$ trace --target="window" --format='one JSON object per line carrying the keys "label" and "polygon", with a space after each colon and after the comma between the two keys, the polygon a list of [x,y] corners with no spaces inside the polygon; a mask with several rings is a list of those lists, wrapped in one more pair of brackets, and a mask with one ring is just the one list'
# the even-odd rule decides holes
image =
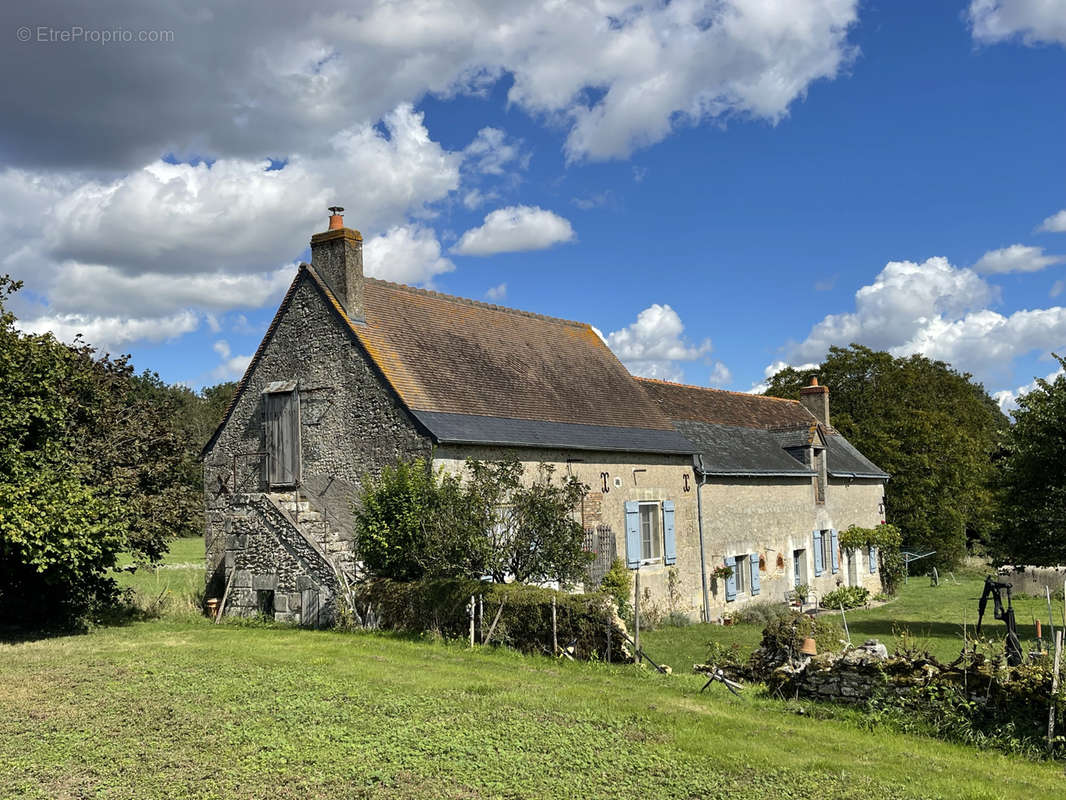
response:
{"label": "window", "polygon": [[749,590],[749,556],[746,554],[737,554],[735,557],[734,575],[736,583],[736,590],[738,594],[742,593],[746,594]]}
{"label": "window", "polygon": [[641,543],[641,558],[645,561],[661,559],[662,551],[662,539],[660,531],[660,503],[641,503],[639,507]]}
{"label": "window", "polygon": [[832,538],[830,530],[822,530],[820,539],[821,559],[823,570],[827,568],[833,561],[831,553],[832,549]]}

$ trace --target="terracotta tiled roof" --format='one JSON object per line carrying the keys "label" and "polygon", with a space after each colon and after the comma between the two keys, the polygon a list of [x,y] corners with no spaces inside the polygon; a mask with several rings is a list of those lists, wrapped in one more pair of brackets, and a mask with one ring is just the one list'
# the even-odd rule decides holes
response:
{"label": "terracotta tiled roof", "polygon": [[530,313],[367,278],[365,286],[366,324],[352,323],[352,329],[405,404],[412,410],[511,419],[673,431],[671,421],[642,389],[589,325]]}
{"label": "terracotta tiled roof", "polygon": [[731,426],[768,429],[793,428],[812,425],[816,420],[799,401],[685,385],[652,379],[638,378],[639,382],[670,419],[696,421]]}

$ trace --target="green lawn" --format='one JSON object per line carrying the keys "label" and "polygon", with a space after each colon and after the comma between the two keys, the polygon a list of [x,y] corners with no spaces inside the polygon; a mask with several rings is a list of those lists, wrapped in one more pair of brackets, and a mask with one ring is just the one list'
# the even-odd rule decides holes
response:
{"label": "green lawn", "polygon": [[597,797],[692,798],[989,798],[1051,796],[1062,787],[1062,765],[1033,762],[885,731],[866,732],[846,719],[818,720],[796,714],[796,706],[747,694],[736,700],[717,686],[701,696],[698,676],[659,676],[628,667],[580,664],[369,634],[347,634],[166,620],[96,630],[88,635],[0,645],[0,765],[0,798],[57,798]]}
{"label": "green lawn", "polygon": [[[931,586],[928,577],[913,578],[901,590],[898,597],[874,608],[847,612],[846,617],[852,640],[858,644],[868,638],[878,638],[892,650],[903,632],[907,632],[912,642],[944,661],[951,661],[959,655],[963,645],[963,625],[965,621],[968,637],[973,637],[977,619],[978,602],[983,586],[983,576],[970,574],[954,578],[945,577],[937,587]],[[641,631],[641,644],[652,658],[663,661],[680,671],[706,659],[708,642],[713,640],[727,646],[737,644],[744,657],[759,645],[762,626],[738,624],[728,627],[698,624],[680,628],[665,627],[654,631]],[[1019,636],[1027,649],[1035,638],[1034,615],[1040,618],[1044,627],[1045,643],[1049,642],[1047,605],[1045,598],[1015,597],[1014,602]],[[1006,626],[993,618],[993,605],[989,602],[982,629],[982,636],[1002,639]],[[1062,618],[1062,601],[1054,599],[1053,610],[1056,628],[1060,627]],[[839,623],[840,614],[833,616]]]}
{"label": "green lawn", "polygon": [[[141,601],[164,594],[163,619],[95,630],[90,634],[0,645],[0,798],[360,798],[531,798],[608,797],[631,798],[1018,798],[1061,793],[1063,765],[1040,763],[861,725],[861,712],[840,708],[824,715],[809,703],[782,703],[750,691],[735,699],[717,684],[701,695],[702,678],[687,673],[712,637],[750,649],[760,638],[757,626],[691,626],[644,633],[648,652],[679,670],[670,677],[621,666],[574,663],[378,634],[346,634],[231,622],[216,626],[195,614],[192,596],[203,584],[201,541],[177,541],[162,568],[119,574]],[[891,634],[895,617],[947,658],[959,647],[954,616],[974,621],[980,580],[934,588],[914,579],[898,599],[877,609],[849,614],[854,638]],[[1017,603],[1019,619],[1028,620],[1036,602],[1024,598]]]}
{"label": "green lawn", "polygon": [[134,573],[127,570],[134,565],[128,556],[121,556],[118,561],[115,576],[120,586],[134,590],[134,602],[141,609],[173,616],[179,615],[185,617],[198,616],[200,612],[200,599],[204,586],[205,553],[203,538],[197,537],[173,540],[161,564],[157,566],[139,566]]}

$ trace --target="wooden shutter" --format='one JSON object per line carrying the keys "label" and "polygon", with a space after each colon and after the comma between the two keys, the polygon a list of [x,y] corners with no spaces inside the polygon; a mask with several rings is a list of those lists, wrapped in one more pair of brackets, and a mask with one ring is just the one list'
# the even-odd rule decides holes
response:
{"label": "wooden shutter", "polygon": [[831,548],[831,561],[832,573],[834,574],[838,573],[840,568],[839,557],[838,530],[834,529],[831,529],[830,534],[831,538],[830,542]]}
{"label": "wooden shutter", "polygon": [[674,501],[664,500],[663,505],[664,560],[665,565],[672,565],[676,563],[675,511]]}
{"label": "wooden shutter", "polygon": [[725,580],[726,588],[726,602],[735,600],[737,595],[736,572],[737,566],[735,557],[728,556],[723,559],[725,565],[733,568],[733,573]]}
{"label": "wooden shutter", "polygon": [[814,530],[813,535],[814,565],[815,577],[821,576],[824,570],[822,551],[822,535],[820,530]]}
{"label": "wooden shutter", "polygon": [[753,553],[749,555],[751,595],[759,595],[760,591],[759,562],[759,557],[758,553]]}
{"label": "wooden shutter", "polygon": [[[265,449],[267,453],[266,468],[268,483],[271,487],[297,485],[300,472],[300,446],[299,397],[295,382],[278,385],[273,383],[264,394],[264,421]],[[277,386],[280,390],[270,391]]]}
{"label": "wooden shutter", "polygon": [[625,506],[625,517],[627,566],[631,569],[639,568],[641,560],[641,542],[639,512],[639,503],[635,501],[626,501]]}

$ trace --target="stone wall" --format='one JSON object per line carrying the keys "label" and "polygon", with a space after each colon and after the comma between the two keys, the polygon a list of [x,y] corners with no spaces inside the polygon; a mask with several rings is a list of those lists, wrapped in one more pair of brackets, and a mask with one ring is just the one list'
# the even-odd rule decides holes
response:
{"label": "stone wall", "polygon": [[1050,588],[1052,595],[1063,592],[1066,579],[1066,566],[1051,567],[1014,566],[999,569],[999,580],[1012,584],[1012,593],[1040,596],[1045,596],[1045,587]]}
{"label": "stone wall", "polygon": [[[694,618],[698,616],[702,608],[699,546],[695,486],[690,457],[650,454],[527,448],[508,449],[470,446],[441,446],[435,452],[434,464],[456,473],[461,472],[468,456],[490,461],[514,454],[523,462],[525,472],[524,481],[532,482],[536,477],[539,464],[546,463],[554,467],[556,476],[572,474],[592,489],[583,508],[578,510],[579,520],[585,528],[608,524],[614,533],[616,552],[621,559],[626,558],[625,505],[627,501],[673,501],[675,506],[676,575],[680,579],[677,611]],[[640,569],[642,590],[648,588],[653,602],[666,612],[669,604],[668,577],[671,568],[659,560],[643,563]]]}
{"label": "stone wall", "polygon": [[[334,600],[339,590],[339,581],[334,566],[320,547],[301,532],[296,522],[268,496],[260,494],[245,494],[235,501],[226,517],[224,560],[227,578],[232,577],[225,609],[225,614],[247,617],[265,614],[279,621],[313,624],[326,623],[332,615]],[[322,613],[313,612],[322,619],[308,619],[308,597]]]}
{"label": "stone wall", "polygon": [[223,430],[205,457],[206,549],[210,595],[220,595],[225,578],[221,566],[229,495],[219,487],[233,488],[233,456],[237,454],[237,483],[242,491],[263,491],[260,458],[241,455],[263,450],[262,391],[272,381],[297,380],[299,393],[302,470],[300,489],[351,548],[351,502],[365,473],[375,474],[398,460],[430,455],[430,442],[396,398],[317,287],[303,274],[278,318]]}
{"label": "stone wall", "polygon": [[802,551],[800,565],[801,582],[807,583],[813,591],[812,601],[843,584],[861,585],[876,593],[882,590],[879,573],[870,573],[866,551],[838,553],[838,571],[833,571],[831,558],[827,560],[822,576],[815,576],[813,531],[844,530],[851,525],[873,527],[881,522],[880,505],[883,499],[883,485],[880,481],[829,479],[825,504],[816,503],[813,483],[808,477],[713,478],[702,489],[705,546],[709,570],[722,564],[725,556],[759,553],[760,593],[755,597],[749,590],[730,602],[726,601],[724,581],[714,581],[711,594],[712,614],[721,614],[754,600],[782,600],[795,586],[795,552]]}

